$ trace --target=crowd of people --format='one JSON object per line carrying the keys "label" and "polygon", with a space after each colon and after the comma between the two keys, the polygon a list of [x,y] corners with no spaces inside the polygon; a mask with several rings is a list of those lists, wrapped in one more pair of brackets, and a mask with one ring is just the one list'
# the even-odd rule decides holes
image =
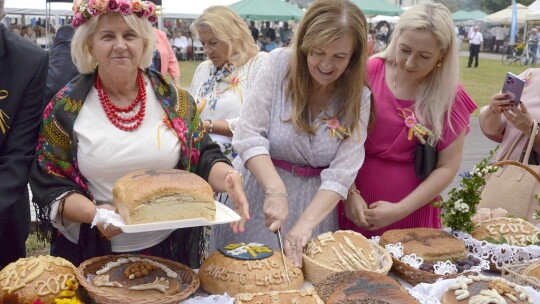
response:
{"label": "crowd of people", "polygon": [[[54,45],[48,53],[26,39],[12,39],[17,33],[0,24],[0,63],[4,64],[0,78],[0,177],[0,241],[14,245],[0,252],[0,268],[25,255],[24,242],[31,224],[26,184],[30,183],[42,233],[51,243],[51,255],[64,257],[77,265],[94,256],[122,253],[142,253],[168,258],[196,268],[209,252],[230,243],[258,242],[278,248],[275,232],[282,231],[284,252],[298,266],[302,266],[302,251],[310,239],[320,233],[342,229],[355,230],[370,238],[393,228],[441,227],[440,210],[430,204],[452,182],[459,168],[470,117],[477,106],[459,82],[459,40],[449,9],[438,3],[419,4],[404,12],[393,29],[384,23],[372,30],[360,8],[346,0],[315,0],[295,27],[284,22],[277,32],[268,21],[260,31],[226,6],[209,6],[193,23],[188,31],[200,42],[208,59],[199,64],[188,92],[179,86],[178,49],[182,47],[182,36],[169,40],[166,33],[152,27],[156,17],[153,3],[145,1],[124,15],[108,7],[74,4],[76,15],[72,24],[59,28]],[[114,181],[130,172],[147,168],[158,169],[176,168],[190,171],[209,181],[219,201],[240,213],[241,220],[228,226],[201,227],[126,234],[115,226],[92,225],[99,208],[114,211],[112,192]],[[519,106],[514,106],[505,92],[495,94],[480,116],[481,129],[489,138],[507,145],[522,133],[536,132],[538,93],[531,84],[540,76],[535,68],[520,75],[529,81]],[[434,149],[438,157],[433,170],[419,174],[415,167],[415,152],[421,143]],[[388,45],[381,49],[373,48],[377,39]],[[3,14],[4,0],[0,0],[0,18]]]}

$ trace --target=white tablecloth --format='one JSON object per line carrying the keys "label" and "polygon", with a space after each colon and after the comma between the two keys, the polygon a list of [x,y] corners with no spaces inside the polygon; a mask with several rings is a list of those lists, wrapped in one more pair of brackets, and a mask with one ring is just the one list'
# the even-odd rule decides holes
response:
{"label": "white tablecloth", "polygon": [[[390,272],[389,276],[395,279],[404,287],[407,289],[411,289],[413,293],[417,292],[424,296],[422,304],[440,304],[439,300],[447,289],[448,290],[450,284],[454,283],[456,279],[441,280],[433,284],[429,284],[423,283],[413,286],[395,275],[394,273]],[[216,295],[210,296],[200,288],[197,292],[188,299],[180,303],[183,304],[233,304],[235,299],[226,295]],[[540,303],[540,293],[530,287],[526,287],[527,292],[531,295],[534,303]],[[500,276],[500,273],[488,271],[484,271],[483,274],[489,276]],[[307,281],[303,284],[302,289],[314,286]]]}

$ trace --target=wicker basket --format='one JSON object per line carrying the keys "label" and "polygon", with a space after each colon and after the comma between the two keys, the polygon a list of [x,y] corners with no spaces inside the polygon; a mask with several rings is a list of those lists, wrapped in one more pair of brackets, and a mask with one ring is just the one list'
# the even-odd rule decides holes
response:
{"label": "wicker basket", "polygon": [[[344,270],[327,266],[320,263],[309,257],[305,254],[303,254],[303,260],[304,266],[302,267],[304,274],[305,279],[311,283],[316,285],[323,281],[327,277],[335,273],[343,272]],[[379,245],[371,243],[372,247],[380,259],[381,269],[374,271],[383,274],[387,274],[392,266],[392,259],[389,253]]]}
{"label": "wicker basket", "polygon": [[[77,269],[76,276],[81,286],[85,288],[89,296],[98,304],[109,304],[111,303],[120,304],[178,304],[181,300],[186,298],[197,290],[200,284],[199,278],[195,272],[188,267],[179,263],[167,259],[143,255],[123,254],[125,255],[112,255],[92,258],[82,263]],[[108,262],[115,261],[121,258],[128,258],[131,257],[147,258],[163,264],[171,269],[178,274],[177,279],[180,285],[180,291],[176,294],[154,299],[148,299],[134,298],[124,295],[120,295],[109,292],[105,289],[96,288],[91,282],[87,280],[87,275],[95,275],[96,271],[102,269]]]}
{"label": "wicker basket", "polygon": [[522,273],[527,267],[535,263],[538,263],[538,260],[531,263],[526,264],[506,265],[501,268],[501,276],[509,281],[510,281],[522,286],[529,286],[536,290],[540,292],[540,280],[530,276],[524,275]]}
{"label": "wicker basket", "polygon": [[444,279],[448,279],[455,278],[461,276],[466,276],[476,274],[476,272],[472,271],[463,272],[454,274],[446,275],[441,275],[421,270],[413,267],[397,259],[393,258],[392,271],[399,277],[408,283],[414,286],[420,283],[434,283],[440,278]]}

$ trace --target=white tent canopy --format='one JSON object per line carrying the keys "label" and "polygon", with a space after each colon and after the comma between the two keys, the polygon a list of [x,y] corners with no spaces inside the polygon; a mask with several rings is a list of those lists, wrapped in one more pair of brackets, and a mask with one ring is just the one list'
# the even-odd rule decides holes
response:
{"label": "white tent canopy", "polygon": [[[484,22],[491,23],[506,24],[510,24],[512,21],[512,5],[507,7],[507,8],[484,17]],[[528,10],[527,6],[517,3],[517,19],[518,24],[525,24],[527,17]]]}
{"label": "white tent canopy", "polygon": [[540,0],[537,0],[531,4],[528,8],[528,12],[526,16],[526,20],[540,20]]}
{"label": "white tent canopy", "polygon": [[399,18],[399,16],[392,16],[378,15],[370,19],[370,22],[373,23],[377,23],[381,21],[385,21],[389,23],[394,24],[398,22]]}

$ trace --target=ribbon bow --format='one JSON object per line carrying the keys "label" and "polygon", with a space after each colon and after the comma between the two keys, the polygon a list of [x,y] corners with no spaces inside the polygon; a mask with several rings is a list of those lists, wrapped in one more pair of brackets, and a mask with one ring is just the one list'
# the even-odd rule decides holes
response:
{"label": "ribbon bow", "polygon": [[[0,132],[1,130],[2,134],[6,134],[7,130],[11,129],[10,128],[10,127],[7,123],[7,119],[9,119],[9,117],[4,111],[0,109]],[[0,100],[6,99],[8,96],[8,91],[6,90],[0,90]]]}
{"label": "ribbon bow", "polygon": [[405,125],[409,128],[408,135],[408,140],[412,140],[413,135],[415,135],[421,143],[425,143],[427,136],[433,135],[431,131],[416,119],[414,112],[408,108],[397,108],[400,112],[399,114],[404,120]]}

